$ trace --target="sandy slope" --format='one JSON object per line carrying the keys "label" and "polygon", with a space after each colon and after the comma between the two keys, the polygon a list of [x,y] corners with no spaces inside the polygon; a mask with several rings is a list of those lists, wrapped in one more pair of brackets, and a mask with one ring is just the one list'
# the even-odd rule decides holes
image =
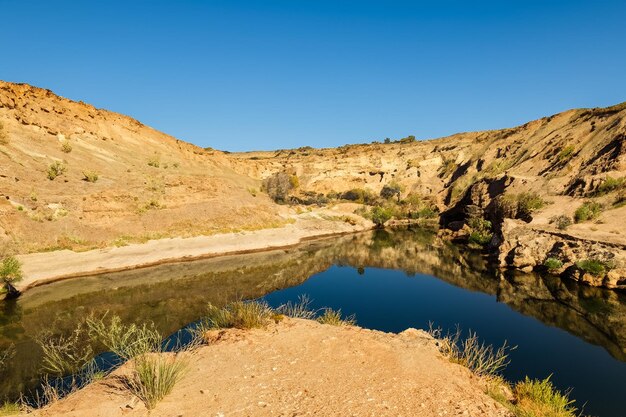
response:
{"label": "sandy slope", "polygon": [[[150,414],[143,404],[108,377],[35,414],[42,416],[317,416],[506,416],[507,412],[483,392],[482,382],[466,369],[448,362],[438,353],[434,340],[422,331],[411,329],[397,335],[351,327],[337,327],[304,320],[288,319],[265,330],[225,331],[217,342],[189,354],[189,370],[170,394]],[[128,372],[123,368],[116,373]]]}

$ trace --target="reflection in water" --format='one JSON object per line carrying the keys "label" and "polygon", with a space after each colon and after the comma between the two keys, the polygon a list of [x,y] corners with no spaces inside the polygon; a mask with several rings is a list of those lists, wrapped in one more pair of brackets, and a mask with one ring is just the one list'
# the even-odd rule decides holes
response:
{"label": "reflection in water", "polygon": [[43,329],[53,329],[57,332],[68,332],[90,313],[101,314],[108,311],[128,322],[153,321],[164,334],[169,334],[202,316],[207,302],[219,305],[238,298],[257,298],[277,290],[301,284],[311,276],[334,265],[349,265],[361,272],[370,267],[404,270],[408,275],[421,274],[433,275],[458,287],[494,295],[517,311],[551,325],[557,326],[589,342],[602,346],[619,360],[626,361],[626,296],[612,291],[578,286],[574,283],[526,274],[498,274],[488,270],[481,256],[437,239],[433,234],[421,229],[408,230],[376,231],[314,241],[289,249],[166,265],[64,281],[33,289],[16,301],[0,303],[0,349],[14,343],[18,352],[0,379],[0,398],[13,397],[36,383],[39,374],[41,351],[33,340]]}

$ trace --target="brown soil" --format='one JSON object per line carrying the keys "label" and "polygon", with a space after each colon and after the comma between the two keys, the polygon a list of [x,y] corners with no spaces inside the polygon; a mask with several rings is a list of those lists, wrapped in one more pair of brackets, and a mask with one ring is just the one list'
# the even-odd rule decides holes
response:
{"label": "brown soil", "polygon": [[[422,331],[411,329],[397,335],[351,327],[337,327],[304,320],[288,319],[266,330],[225,331],[215,343],[188,354],[189,370],[170,394],[149,413],[144,404],[117,384],[112,377],[95,383],[35,414],[41,416],[289,416],[452,416],[456,415],[489,416],[507,416],[508,412],[484,393],[484,383],[464,368],[449,362],[439,354],[434,340]],[[114,374],[128,372],[127,366]]]}

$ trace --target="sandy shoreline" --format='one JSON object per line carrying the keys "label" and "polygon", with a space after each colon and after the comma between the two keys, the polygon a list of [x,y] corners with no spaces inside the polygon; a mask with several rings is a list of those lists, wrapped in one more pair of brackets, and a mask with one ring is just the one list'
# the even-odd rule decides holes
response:
{"label": "sandy shoreline", "polygon": [[451,363],[440,354],[434,339],[421,330],[409,329],[399,334],[387,333],[350,326],[323,325],[314,321],[284,318],[279,324],[270,324],[267,329],[238,330],[234,329],[214,331],[215,340],[195,351],[182,354],[189,364],[187,371],[169,394],[152,410],[147,410],[144,403],[117,382],[115,377],[129,373],[129,364],[115,371],[113,376],[95,382],[46,408],[34,412],[35,416],[149,416],[153,417],[186,416],[358,416],[479,416],[502,417],[511,415],[506,409],[485,394],[485,382],[460,365]]}
{"label": "sandy shoreline", "polygon": [[22,292],[34,287],[61,280],[102,273],[119,271],[156,265],[166,263],[284,248],[296,245],[305,240],[368,230],[372,228],[372,223],[359,218],[356,224],[339,220],[329,220],[327,216],[310,213],[297,217],[294,223],[278,228],[185,238],[171,238],[152,240],[145,243],[78,252],[67,250],[19,255],[24,277],[16,286]]}

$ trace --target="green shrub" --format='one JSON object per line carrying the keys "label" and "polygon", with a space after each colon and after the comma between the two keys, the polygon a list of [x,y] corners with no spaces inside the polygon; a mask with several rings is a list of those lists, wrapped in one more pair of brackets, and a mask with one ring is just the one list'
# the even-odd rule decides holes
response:
{"label": "green shrub", "polygon": [[556,258],[552,257],[548,257],[544,262],[543,264],[549,271],[561,269],[563,265],[562,261]]}
{"label": "green shrub", "polygon": [[598,188],[596,194],[599,195],[603,195],[611,192],[617,190],[624,188],[626,184],[626,178],[623,177],[619,178],[614,178],[610,177],[606,177],[606,178]]}
{"label": "green shrub", "polygon": [[0,416],[4,417],[5,416],[12,416],[19,415],[22,410],[22,408],[19,403],[10,403],[6,402],[0,406]]}
{"label": "green shrub", "polygon": [[594,219],[598,217],[601,213],[603,208],[601,204],[591,201],[586,201],[575,211],[574,218],[575,222],[578,223]]}
{"label": "green shrub", "polygon": [[148,410],[154,409],[158,402],[168,395],[187,370],[187,362],[179,357],[172,355],[157,354],[157,355],[145,354],[135,358],[132,374],[125,377],[125,382],[130,391],[144,402]]}
{"label": "green shrub", "polygon": [[61,145],[61,148],[64,153],[70,153],[72,150],[73,149],[71,143],[68,141],[63,141]]}
{"label": "green shrub", "polygon": [[94,183],[99,179],[99,176],[97,172],[93,171],[84,171],[83,174],[84,178],[82,179],[87,182]]}
{"label": "green shrub", "polygon": [[576,266],[581,270],[596,276],[601,276],[605,275],[610,268],[606,263],[596,259],[587,259],[576,262]]}
{"label": "green shrub", "polygon": [[47,177],[49,180],[53,180],[57,177],[64,174],[66,171],[66,167],[63,163],[56,161],[55,162],[51,164],[48,168],[47,173]]}
{"label": "green shrub", "polygon": [[557,157],[560,162],[564,162],[572,158],[574,154],[575,148],[575,147],[571,145],[565,146],[567,147],[562,148]]}
{"label": "green shrub", "polygon": [[571,217],[564,215],[560,215],[558,216],[554,216],[550,219],[550,223],[551,223],[555,224],[558,229],[563,230],[567,229],[573,222]]}
{"label": "green shrub", "polygon": [[380,206],[376,206],[372,208],[370,212],[369,211],[369,216],[372,221],[378,227],[383,227],[386,222],[392,218],[392,209]]}
{"label": "green shrub", "polygon": [[343,319],[341,310],[334,310],[329,308],[325,308],[322,313],[317,319],[318,322],[322,324],[327,324],[337,326],[348,326],[356,324],[356,320],[354,316],[349,316]]}
{"label": "green shrub", "polygon": [[22,273],[21,264],[16,258],[11,256],[4,259],[0,264],[0,281],[4,284],[4,289],[8,294],[10,296],[16,296],[20,293],[14,288],[13,284],[21,280],[23,276]]}
{"label": "green shrub", "polygon": [[468,220],[468,225],[470,228],[470,235],[468,239],[469,243],[478,245],[483,246],[489,243],[493,237],[492,228],[492,224],[490,221],[483,219],[479,217],[473,217]]}
{"label": "green shrub", "polygon": [[533,192],[525,192],[517,195],[517,205],[518,217],[525,217],[530,216],[531,213],[544,207],[546,203],[537,193]]}

